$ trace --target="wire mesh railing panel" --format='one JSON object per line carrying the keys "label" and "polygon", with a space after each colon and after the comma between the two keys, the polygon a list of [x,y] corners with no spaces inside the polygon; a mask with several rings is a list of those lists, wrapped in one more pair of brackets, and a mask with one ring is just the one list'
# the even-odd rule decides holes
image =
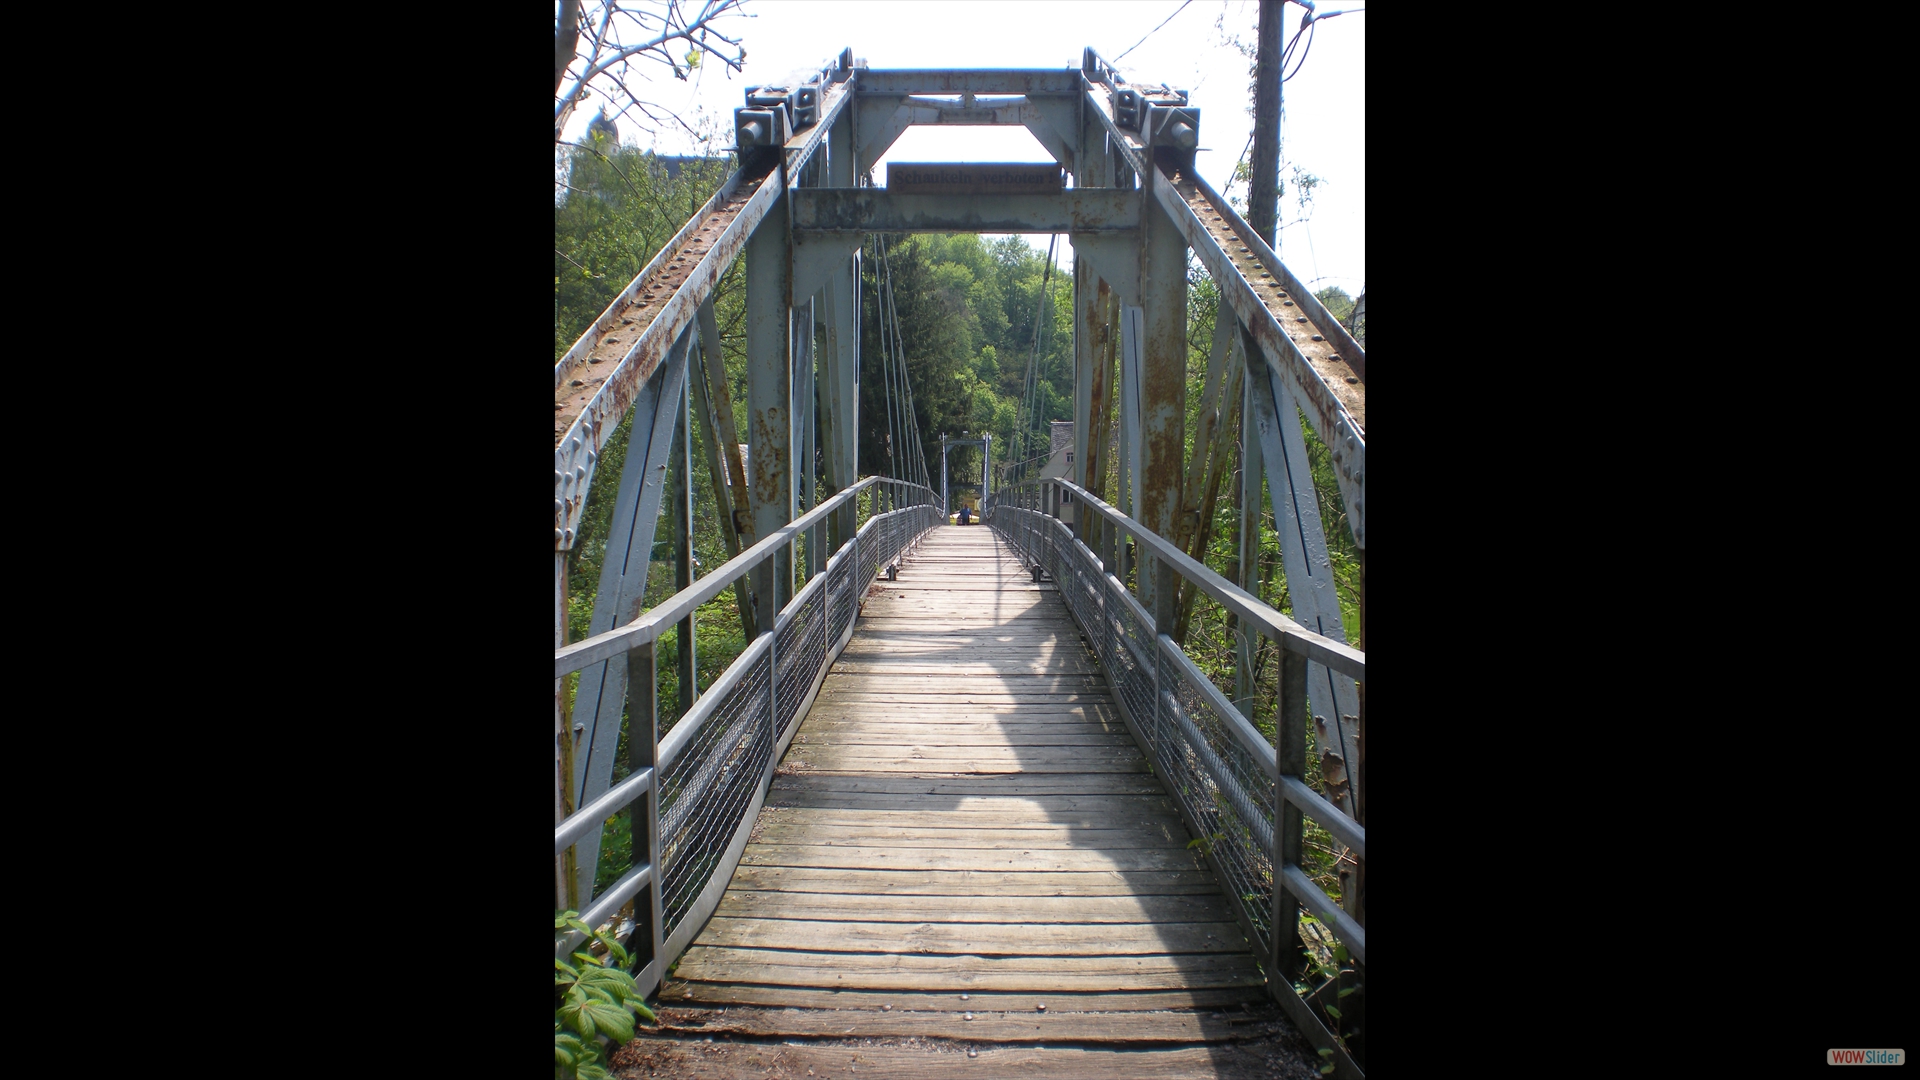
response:
{"label": "wire mesh railing panel", "polygon": [[1277,786],[1272,776],[1228,730],[1229,721],[1218,713],[1210,696],[1192,683],[1193,673],[1162,651],[1156,653],[1163,696],[1161,715],[1159,759],[1170,787],[1201,830],[1203,842],[1234,896],[1238,897],[1256,933],[1262,956],[1271,951],[1272,858]]}
{"label": "wire mesh railing panel", "polygon": [[1271,905],[1274,883],[1271,855],[1274,833],[1276,782],[1259,761],[1233,738],[1210,697],[1194,683],[1189,666],[1163,655],[1163,644],[1089,553],[1045,514],[1002,504],[990,524],[1030,561],[1049,570],[1073,616],[1086,633],[1112,688],[1136,723],[1146,752],[1171,792],[1182,803],[1214,859],[1225,885],[1240,904],[1265,953],[1271,946]]}
{"label": "wire mesh railing panel", "polygon": [[660,858],[665,932],[671,934],[707,885],[754,797],[772,748],[771,727],[768,717],[771,657],[763,656],[727,695],[695,737],[665,771],[660,790]]}
{"label": "wire mesh railing panel", "polygon": [[1157,744],[1159,737],[1154,724],[1154,673],[1151,663],[1153,648],[1151,631],[1139,621],[1135,613],[1111,581],[1103,581],[1104,604],[1102,658],[1111,665],[1108,669],[1113,690],[1122,700],[1150,743]]}
{"label": "wire mesh railing panel", "polygon": [[849,551],[846,557],[835,563],[829,573],[829,581],[827,586],[829,619],[827,638],[830,643],[839,641],[853,616],[853,600],[851,593],[855,552]]}
{"label": "wire mesh railing panel", "polygon": [[825,643],[821,631],[824,620],[822,606],[824,582],[797,603],[779,631],[775,644],[775,652],[779,662],[779,676],[777,688],[778,707],[776,737],[783,738],[794,720],[802,701],[825,660]]}

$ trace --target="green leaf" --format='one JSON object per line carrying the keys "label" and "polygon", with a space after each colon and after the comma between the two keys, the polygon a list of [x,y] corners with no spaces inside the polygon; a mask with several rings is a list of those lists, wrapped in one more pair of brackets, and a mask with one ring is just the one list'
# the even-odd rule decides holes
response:
{"label": "green leaf", "polygon": [[[1336,1067],[1332,1062],[1324,1065],[1318,1070],[1321,1075],[1330,1075],[1335,1071]],[[586,1074],[582,1073],[583,1077]]]}
{"label": "green leaf", "polygon": [[580,978],[580,972],[575,968],[556,958],[554,962],[556,971],[575,979]]}
{"label": "green leaf", "polygon": [[1323,1057],[1330,1058],[1333,1054],[1333,1050],[1326,1048],[1322,1048],[1317,1051],[1318,1055]]}
{"label": "green leaf", "polygon": [[555,915],[554,928],[557,930],[568,928],[569,920],[577,919],[578,913],[573,911],[569,911]]}
{"label": "green leaf", "polygon": [[585,967],[600,967],[604,966],[599,958],[590,953],[583,950],[572,954],[573,958]]}
{"label": "green leaf", "polygon": [[1347,950],[1344,944],[1336,943],[1334,950],[1335,959],[1341,962],[1346,962],[1348,958]]}
{"label": "green leaf", "polygon": [[590,938],[594,936],[594,930],[576,916],[565,920],[567,926],[577,932]]}
{"label": "green leaf", "polygon": [[620,1044],[632,1039],[634,1034],[634,1016],[623,1007],[613,1003],[591,1002],[582,1011],[590,1015],[597,1030],[607,1035]]}
{"label": "green leaf", "polygon": [[576,1056],[573,1052],[556,1043],[554,1050],[554,1057],[556,1065],[563,1067],[570,1067],[575,1064]]}
{"label": "green leaf", "polygon": [[555,1034],[555,1046],[563,1047],[576,1055],[586,1053],[587,1047],[576,1034],[562,1030]]}
{"label": "green leaf", "polygon": [[649,1023],[658,1024],[658,1019],[654,1012],[643,1003],[637,1000],[628,1001],[628,1006],[632,1008]]}
{"label": "green leaf", "polygon": [[611,1074],[607,1070],[595,1063],[589,1063],[581,1066],[577,1074],[580,1080],[612,1080]]}
{"label": "green leaf", "polygon": [[1323,1006],[1324,1011],[1337,1020],[1342,1016],[1341,1011],[1335,1006],[1329,1004]]}
{"label": "green leaf", "polygon": [[1353,986],[1339,990],[1337,996],[1339,999],[1343,999],[1349,995],[1358,991],[1361,987]]}
{"label": "green leaf", "polygon": [[591,1039],[595,1033],[592,1019],[585,1011],[586,1001],[575,1002],[570,1000],[556,1012],[561,1021],[571,1027],[586,1039]]}

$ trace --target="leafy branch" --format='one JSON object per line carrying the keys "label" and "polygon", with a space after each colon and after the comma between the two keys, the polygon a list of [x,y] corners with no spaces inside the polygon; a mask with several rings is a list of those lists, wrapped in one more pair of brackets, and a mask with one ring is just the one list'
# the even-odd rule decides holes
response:
{"label": "leafy branch", "polygon": [[555,934],[578,932],[602,944],[613,967],[586,949],[572,952],[573,964],[555,958],[555,1078],[559,1080],[610,1080],[611,1075],[599,1060],[604,1039],[616,1047],[634,1038],[636,1017],[657,1025],[657,1017],[647,1006],[631,975],[623,969],[630,959],[625,949],[605,930],[591,928],[572,910],[555,915]]}

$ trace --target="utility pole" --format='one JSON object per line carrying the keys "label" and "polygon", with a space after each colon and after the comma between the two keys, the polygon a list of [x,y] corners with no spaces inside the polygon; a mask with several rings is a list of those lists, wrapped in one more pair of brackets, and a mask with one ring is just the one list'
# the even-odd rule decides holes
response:
{"label": "utility pole", "polygon": [[1281,25],[1286,0],[1260,0],[1258,15],[1255,87],[1255,114],[1250,166],[1249,225],[1271,248],[1276,245],[1280,117],[1282,100],[1281,61]]}

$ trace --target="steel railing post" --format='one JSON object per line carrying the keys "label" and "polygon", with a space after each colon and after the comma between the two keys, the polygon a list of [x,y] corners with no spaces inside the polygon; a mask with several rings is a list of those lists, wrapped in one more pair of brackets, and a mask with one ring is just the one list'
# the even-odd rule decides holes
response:
{"label": "steel railing post", "polygon": [[[1283,885],[1285,869],[1299,865],[1303,840],[1303,820],[1300,810],[1276,791],[1276,814],[1273,859],[1272,965],[1280,978],[1269,981],[1275,993],[1292,993],[1291,985],[1299,972],[1302,948],[1298,928],[1299,900]],[[1280,775],[1304,782],[1306,756],[1305,735],[1308,722],[1308,664],[1305,657],[1282,646],[1279,650],[1279,683],[1277,689],[1276,744],[1277,768]]]}

